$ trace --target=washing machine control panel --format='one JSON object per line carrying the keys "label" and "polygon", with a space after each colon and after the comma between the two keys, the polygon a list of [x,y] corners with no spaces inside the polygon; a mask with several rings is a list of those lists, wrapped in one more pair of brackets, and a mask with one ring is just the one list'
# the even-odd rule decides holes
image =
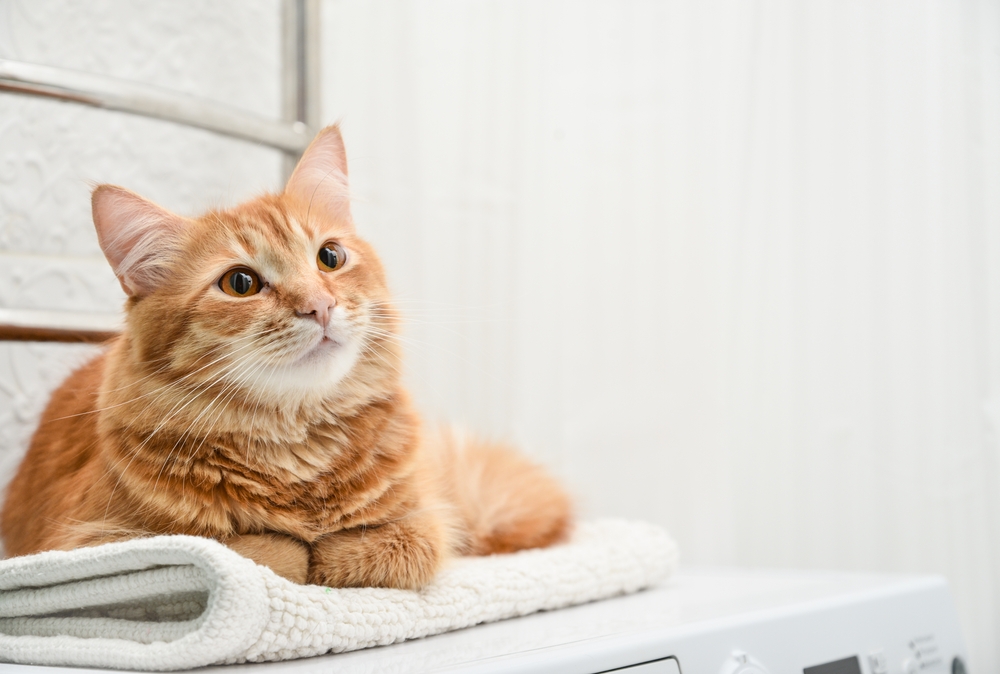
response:
{"label": "washing machine control panel", "polygon": [[865,588],[839,596],[776,607],[731,617],[713,624],[709,621],[689,628],[671,649],[670,655],[677,659],[682,674],[898,674],[966,674],[966,654],[950,593],[943,579],[928,578],[898,583],[894,586]]}

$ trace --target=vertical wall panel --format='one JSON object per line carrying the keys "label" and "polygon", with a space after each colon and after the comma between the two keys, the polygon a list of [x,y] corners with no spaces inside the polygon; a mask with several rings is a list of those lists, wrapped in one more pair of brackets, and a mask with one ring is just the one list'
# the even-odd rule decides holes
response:
{"label": "vertical wall panel", "polygon": [[575,488],[587,514],[618,514],[659,520],[677,534],[686,562],[945,573],[954,588],[977,672],[1000,668],[1000,507],[998,326],[1000,277],[1000,23],[996,2],[703,2],[330,0],[324,18],[324,114],[344,122],[361,229],[379,246],[410,322],[409,380],[428,415],[515,440],[557,469]]}

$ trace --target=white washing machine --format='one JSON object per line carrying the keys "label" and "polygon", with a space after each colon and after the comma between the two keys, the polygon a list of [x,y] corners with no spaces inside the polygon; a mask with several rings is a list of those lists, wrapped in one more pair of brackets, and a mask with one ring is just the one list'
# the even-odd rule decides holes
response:
{"label": "white washing machine", "polygon": [[[195,671],[231,674],[284,674],[314,672],[334,674],[406,674],[424,672],[483,674],[510,672],[529,674],[593,674],[612,671],[633,674],[964,674],[966,656],[949,589],[944,578],[831,573],[688,570],[678,574],[664,587],[620,598],[485,625],[385,647],[286,662],[206,668]],[[97,670],[0,665],[13,674],[50,674],[57,671],[80,674]]]}

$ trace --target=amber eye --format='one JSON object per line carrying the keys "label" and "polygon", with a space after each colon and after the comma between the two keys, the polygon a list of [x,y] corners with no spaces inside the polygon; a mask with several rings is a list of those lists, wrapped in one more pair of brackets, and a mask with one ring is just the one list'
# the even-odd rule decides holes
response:
{"label": "amber eye", "polygon": [[324,271],[334,271],[342,267],[346,262],[347,257],[346,252],[340,244],[333,242],[327,242],[319,251],[317,257],[319,268]]}
{"label": "amber eye", "polygon": [[237,267],[226,272],[221,278],[218,283],[221,290],[230,295],[236,297],[245,297],[253,295],[260,292],[262,284],[258,275],[253,270],[243,267]]}

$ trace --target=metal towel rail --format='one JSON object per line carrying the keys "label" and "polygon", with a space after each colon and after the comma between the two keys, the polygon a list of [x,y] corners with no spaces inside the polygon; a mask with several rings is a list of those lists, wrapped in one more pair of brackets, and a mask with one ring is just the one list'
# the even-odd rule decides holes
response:
{"label": "metal towel rail", "polygon": [[[286,176],[312,138],[319,125],[319,0],[282,0],[282,76],[283,120],[271,120],[213,101],[140,83],[68,69],[0,59],[0,91],[55,99],[164,120],[272,147],[284,153]],[[0,340],[78,342],[103,342],[121,330],[121,316],[113,313],[48,311],[40,309],[0,308]]]}

